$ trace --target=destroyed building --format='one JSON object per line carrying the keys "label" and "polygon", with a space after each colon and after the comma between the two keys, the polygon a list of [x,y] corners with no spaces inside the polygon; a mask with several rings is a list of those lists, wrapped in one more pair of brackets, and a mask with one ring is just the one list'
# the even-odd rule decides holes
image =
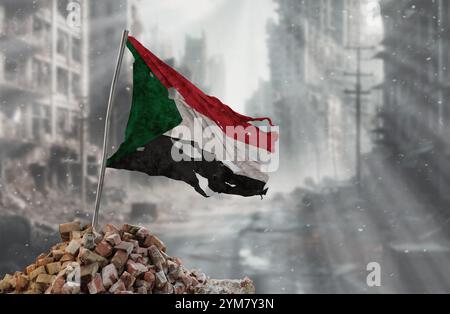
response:
{"label": "destroyed building", "polygon": [[447,163],[449,156],[447,135],[450,118],[448,107],[448,98],[450,91],[448,83],[450,60],[447,52],[450,45],[449,31],[450,23],[449,15],[450,5],[448,1],[396,1],[382,0],[381,5],[385,34],[383,41],[383,50],[378,55],[384,62],[385,79],[381,86],[383,93],[383,104],[378,117],[377,142],[387,156],[419,191],[432,202],[441,201],[450,202],[446,192],[450,185]]}
{"label": "destroyed building", "polygon": [[[357,17],[360,12],[360,2],[352,0],[319,1],[309,0],[299,1],[293,0],[277,0],[278,20],[268,24],[268,44],[270,64],[270,88],[262,81],[259,87],[265,91],[257,91],[249,103],[249,115],[257,115],[263,113],[272,115],[275,123],[282,127],[282,135],[280,139],[280,150],[284,152],[282,164],[286,166],[287,171],[293,166],[303,169],[302,176],[308,176],[320,181],[324,176],[341,177],[348,175],[343,169],[346,163],[351,163],[354,155],[354,99],[344,94],[345,89],[353,87],[355,78],[343,75],[344,71],[355,68],[355,59],[348,47],[356,44]],[[262,97],[266,99],[255,107],[255,101]],[[304,164],[310,164],[309,170],[300,167]],[[269,93],[271,100],[266,100]]]}
{"label": "destroyed building", "polygon": [[81,179],[88,169],[87,160],[91,165],[90,174],[96,174],[95,165],[96,155],[89,145],[85,134],[84,119],[89,109],[86,100],[87,77],[85,68],[87,60],[84,54],[87,24],[81,21],[82,17],[78,15],[72,24],[68,20],[68,1],[46,0],[24,2],[11,0],[0,3],[0,124],[0,166],[2,179],[8,181],[27,172],[34,179],[36,188],[44,190],[48,187],[58,187],[65,190],[79,192],[82,185]]}

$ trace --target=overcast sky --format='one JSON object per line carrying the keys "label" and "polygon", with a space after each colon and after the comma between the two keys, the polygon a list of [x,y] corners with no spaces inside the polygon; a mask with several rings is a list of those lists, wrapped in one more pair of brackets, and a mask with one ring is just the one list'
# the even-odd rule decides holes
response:
{"label": "overcast sky", "polygon": [[143,40],[150,50],[159,48],[153,47],[151,40],[155,25],[158,27],[158,36],[178,60],[182,56],[184,49],[184,39],[186,35],[199,37],[204,30],[207,40],[208,56],[221,54],[225,57],[226,71],[226,90],[224,95],[215,95],[234,109],[240,111],[244,110],[245,102],[255,90],[261,77],[265,79],[269,78],[268,57],[266,42],[266,26],[268,19],[272,18],[276,19],[275,4],[270,0],[195,0],[191,1],[179,0],[145,0],[140,15],[146,32],[143,36]]}

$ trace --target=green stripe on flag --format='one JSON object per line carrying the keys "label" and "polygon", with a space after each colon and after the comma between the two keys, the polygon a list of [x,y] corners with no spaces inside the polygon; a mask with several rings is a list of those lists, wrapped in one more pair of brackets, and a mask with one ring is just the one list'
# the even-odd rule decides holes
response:
{"label": "green stripe on flag", "polygon": [[114,155],[108,159],[107,166],[119,161],[125,156],[144,146],[157,137],[174,128],[182,122],[182,118],[177,108],[174,100],[170,99],[168,91],[152,72],[142,59],[132,44],[128,40],[127,47],[132,53],[135,60],[133,66],[133,88],[132,103],[128,122],[125,133],[125,140]]}

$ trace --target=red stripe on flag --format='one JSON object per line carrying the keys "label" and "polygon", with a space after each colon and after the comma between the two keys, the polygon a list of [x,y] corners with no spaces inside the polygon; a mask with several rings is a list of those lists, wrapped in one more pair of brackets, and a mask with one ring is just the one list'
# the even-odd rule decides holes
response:
{"label": "red stripe on flag", "polygon": [[[223,103],[215,97],[209,96],[204,93],[187,79],[157,57],[133,37],[129,36],[128,39],[152,71],[166,88],[175,88],[183,97],[187,104],[200,113],[208,117],[216,123],[222,130],[226,134],[234,139],[256,147],[264,149],[270,152],[274,152],[275,148],[275,143],[278,139],[278,134],[275,132],[265,132],[247,122],[254,121],[262,121],[267,120],[272,127],[274,125],[269,117],[258,118],[254,118],[239,114]],[[233,132],[233,134],[227,134],[226,129],[227,125],[235,127],[240,126],[244,128],[253,127],[257,130],[257,142],[250,140],[248,136]],[[264,141],[259,141],[260,138]]]}

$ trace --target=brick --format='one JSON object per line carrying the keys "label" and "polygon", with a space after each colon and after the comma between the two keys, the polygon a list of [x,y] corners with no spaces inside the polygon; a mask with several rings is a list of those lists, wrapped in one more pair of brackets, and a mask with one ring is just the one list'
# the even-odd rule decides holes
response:
{"label": "brick", "polygon": [[122,291],[118,290],[113,293],[115,294],[134,294],[134,292],[130,291]]}
{"label": "brick", "polygon": [[38,275],[42,274],[46,274],[46,271],[44,266],[39,266],[41,267],[38,267],[29,274],[29,276],[30,280],[31,280],[35,279]]}
{"label": "brick", "polygon": [[133,244],[133,250],[138,248],[139,246],[139,241],[134,239],[129,240],[127,241]]}
{"label": "brick", "polygon": [[81,246],[81,240],[79,239],[73,240],[72,239],[67,247],[66,246],[65,253],[70,254],[74,256],[78,254],[77,253]]}
{"label": "brick", "polygon": [[183,264],[182,260],[181,259],[177,257],[174,257],[172,258],[175,263],[179,265],[179,266]]}
{"label": "brick", "polygon": [[125,284],[126,290],[130,290],[135,282],[136,278],[128,272],[127,271],[123,272],[119,279]]}
{"label": "brick", "polygon": [[117,269],[121,269],[125,266],[128,259],[128,255],[126,251],[119,250],[118,249],[111,260],[111,263],[115,265]]}
{"label": "brick", "polygon": [[59,261],[63,263],[66,262],[71,262],[75,260],[75,257],[72,255],[67,253],[65,254],[61,257]]}
{"label": "brick", "polygon": [[70,240],[76,240],[81,239],[82,233],[81,231],[71,231],[70,234]]}
{"label": "brick", "polygon": [[148,270],[146,266],[142,264],[134,262],[135,261],[129,260],[128,259],[126,266],[127,264],[127,272],[134,276],[135,277],[137,277],[143,273],[147,272]]}
{"label": "brick", "polygon": [[144,273],[143,279],[150,284],[152,288],[154,287],[156,278],[154,273],[150,271]]}
{"label": "brick", "polygon": [[110,288],[118,279],[118,273],[116,268],[113,264],[109,264],[103,268],[102,271],[102,280],[103,284],[106,289]]}
{"label": "brick", "polygon": [[151,292],[153,289],[153,285],[148,282],[144,280],[140,279],[137,279],[134,286],[135,286],[135,288],[145,287],[148,292]]}
{"label": "brick", "polygon": [[141,242],[143,242],[150,233],[149,232],[146,228],[140,228],[136,233],[135,235],[137,240]]}
{"label": "brick", "polygon": [[178,280],[180,278],[181,274],[181,270],[179,267],[175,269],[168,273],[167,277],[170,282],[174,282]]}
{"label": "brick", "polygon": [[122,227],[122,231],[126,232],[127,233],[133,234],[133,235],[137,233],[141,227],[133,225],[128,224],[124,224]]}
{"label": "brick", "polygon": [[50,263],[46,265],[45,264],[46,271],[49,275],[53,275],[59,273],[61,269],[61,262],[52,262],[54,263]]}
{"label": "brick", "polygon": [[73,222],[61,224],[59,226],[59,230],[61,237],[64,241],[66,241],[70,240],[70,232],[75,231],[81,231],[81,225],[79,221],[75,221]]}
{"label": "brick", "polygon": [[97,294],[102,293],[106,291],[103,284],[102,277],[99,273],[95,274],[92,280],[88,283],[87,287],[90,294]]}
{"label": "brick", "polygon": [[148,256],[148,248],[138,247],[140,246],[133,248],[133,253],[139,254],[143,256]]}
{"label": "brick", "polygon": [[0,282],[0,293],[4,293],[10,291],[8,290],[12,289],[12,286],[10,282],[13,277],[11,275],[7,274],[6,274],[2,280]]}
{"label": "brick", "polygon": [[110,293],[115,293],[123,291],[126,291],[126,289],[125,285],[123,281],[119,280],[112,285],[109,290]]}
{"label": "brick", "polygon": [[192,285],[192,278],[184,273],[181,273],[179,277],[179,279],[183,282],[187,289],[188,288]]}
{"label": "brick", "polygon": [[172,294],[174,293],[174,289],[172,284],[170,282],[166,282],[163,286],[163,287],[159,289],[162,293],[167,294]]}
{"label": "brick", "polygon": [[121,237],[122,241],[129,241],[134,239],[134,235],[130,233],[124,232]]}
{"label": "brick", "polygon": [[99,268],[99,264],[96,262],[90,264],[81,266],[80,269],[80,276],[83,277],[88,276],[92,276],[92,277],[98,272]]}
{"label": "brick", "polygon": [[16,281],[15,289],[17,293],[18,292],[19,292],[27,289],[29,282],[28,276],[22,273],[15,275]]}
{"label": "brick", "polygon": [[51,254],[55,261],[59,261],[62,257],[64,255],[64,251],[59,249],[54,249],[56,250],[52,250]]}
{"label": "brick", "polygon": [[165,261],[161,253],[155,245],[153,245],[148,248],[149,256],[153,264],[157,266],[158,270],[163,270],[163,265],[165,265]]}
{"label": "brick", "polygon": [[57,277],[56,276],[42,273],[38,275],[36,279],[36,283],[45,284],[52,284],[53,280]]}
{"label": "brick", "polygon": [[148,265],[150,260],[148,257],[144,257],[140,256],[136,261],[136,262],[146,265]]}
{"label": "brick", "polygon": [[65,294],[78,294],[80,291],[80,285],[79,283],[71,282],[67,282],[63,285],[62,289],[62,293]]}
{"label": "brick", "polygon": [[120,250],[126,251],[128,255],[132,253],[134,246],[134,244],[130,242],[122,241],[121,243],[115,246],[115,249]]}
{"label": "brick", "polygon": [[100,256],[107,257],[111,255],[113,251],[113,248],[108,242],[104,241],[100,241],[102,242],[98,243],[95,249],[95,253],[96,251]]}
{"label": "brick", "polygon": [[94,240],[95,244],[97,244],[103,240],[103,236],[101,234],[94,231]]}
{"label": "brick", "polygon": [[147,287],[143,286],[139,287],[138,287],[136,292],[139,294],[148,294],[148,292]]}
{"label": "brick", "polygon": [[131,254],[130,254],[129,258],[134,261],[136,262],[138,259],[139,258],[143,257],[139,254],[133,253]]}
{"label": "brick", "polygon": [[37,267],[42,266],[44,266],[48,264],[53,262],[54,260],[54,258],[52,257],[45,257],[41,258],[36,261],[36,265]]}
{"label": "brick", "polygon": [[64,277],[60,276],[58,276],[54,281],[51,287],[51,292],[55,294],[61,294],[62,292],[63,287],[65,283],[65,281]]}
{"label": "brick", "polygon": [[166,247],[164,243],[157,237],[153,235],[148,235],[145,240],[143,244],[143,247],[149,247],[153,245],[155,245],[161,252],[165,252],[166,251]]}
{"label": "brick", "polygon": [[206,274],[202,273],[198,273],[197,275],[196,273],[196,278],[198,281],[198,282],[202,283],[206,282],[207,279]]}
{"label": "brick", "polygon": [[113,233],[115,234],[111,234],[105,237],[105,240],[110,244],[114,246],[115,246],[121,243],[122,242],[121,238],[119,234]]}
{"label": "brick", "polygon": [[161,288],[168,282],[165,273],[162,271],[160,271],[155,274],[155,285],[157,288]]}
{"label": "brick", "polygon": [[115,233],[119,234],[120,233],[120,229],[115,226],[111,224],[107,224],[107,226],[106,224],[102,230],[103,234],[111,233]]}
{"label": "brick", "polygon": [[25,272],[28,275],[34,270],[37,268],[36,265],[37,264],[30,264],[30,265],[26,267]]}
{"label": "brick", "polygon": [[186,288],[184,284],[181,282],[177,282],[173,285],[174,293],[177,294],[182,294],[186,292]]}
{"label": "brick", "polygon": [[81,261],[85,264],[97,263],[102,267],[108,263],[107,259],[93,252],[82,247],[81,246],[80,251],[80,252],[78,256]]}
{"label": "brick", "polygon": [[179,265],[174,262],[170,260],[167,260],[167,264],[169,273],[174,271],[178,269]]}

